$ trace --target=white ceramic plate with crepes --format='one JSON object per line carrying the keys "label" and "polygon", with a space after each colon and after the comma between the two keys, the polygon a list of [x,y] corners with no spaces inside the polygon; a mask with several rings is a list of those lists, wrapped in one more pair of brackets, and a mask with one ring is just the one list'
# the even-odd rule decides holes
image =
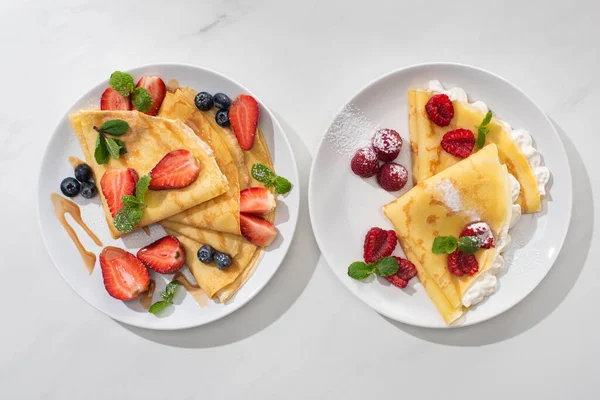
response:
{"label": "white ceramic plate with crepes", "polygon": [[[383,215],[381,207],[407,192],[412,186],[412,178],[400,192],[390,193],[379,187],[375,178],[364,179],[353,174],[350,168],[350,161],[355,151],[364,146],[366,135],[370,138],[377,128],[390,128],[399,132],[403,140],[403,147],[396,162],[404,165],[412,177],[407,97],[409,89],[425,88],[430,80],[439,80],[445,88],[460,87],[466,91],[470,101],[483,100],[496,116],[516,127],[529,131],[552,177],[546,187],[550,194],[543,200],[541,213],[523,215],[511,230],[512,244],[505,255],[506,268],[498,274],[499,284],[495,293],[471,309],[452,326],[464,326],[482,322],[511,308],[534,290],[551,268],[562,246],[569,224],[572,199],[572,188],[570,168],[562,142],[546,115],[527,95],[505,80],[484,70],[459,64],[435,63],[407,67],[385,75],[369,84],[349,100],[332,122],[321,143],[312,166],[309,189],[309,205],[312,224],[318,244],[327,262],[335,274],[352,293],[381,314],[395,320],[417,326],[443,328],[447,326],[416,276],[411,280],[407,288],[400,290],[378,276],[379,282],[354,280],[348,276],[348,265],[363,258],[363,244],[366,232],[375,226],[385,229],[394,229],[389,220]],[[363,116],[355,120],[346,118],[348,107]],[[404,256],[399,245],[394,254]]]}
{"label": "white ceramic plate with crepes", "polygon": [[[274,116],[258,98],[260,109],[259,126],[265,138],[276,172],[290,180],[294,186],[286,196],[278,196],[275,225],[279,233],[273,244],[267,248],[252,275],[228,302],[208,301],[208,305],[202,308],[197,303],[183,288],[178,290],[174,301],[175,305],[156,316],[143,309],[138,300],[124,302],[111,298],[104,288],[101,269],[98,260],[91,275],[87,271],[75,246],[57,219],[50,198],[51,193],[60,193],[59,183],[66,177],[73,176],[73,170],[68,160],[69,156],[84,157],[68,117],[73,112],[88,108],[98,107],[101,95],[108,86],[108,81],[104,81],[84,94],[65,114],[53,133],[49,142],[41,165],[38,194],[39,219],[43,238],[52,260],[67,283],[87,302],[113,319],[135,326],[151,329],[181,329],[203,325],[224,317],[247,303],[264,287],[280,266],[289,248],[296,228],[299,205],[299,192],[297,168],[292,150],[284,132]],[[199,67],[176,64],[157,64],[140,67],[128,71],[136,80],[145,75],[159,76],[166,82],[171,79],[176,79],[180,85],[211,93],[226,92],[232,99],[242,93],[253,94],[238,83],[218,73]],[[79,196],[71,199],[80,206],[83,220],[99,238],[105,246],[116,246],[135,254],[139,249],[166,235],[164,229],[156,223],[150,227],[150,235],[139,229],[115,240],[110,235],[99,196],[89,201]],[[101,250],[71,218],[67,216],[84,247],[98,256]],[[153,302],[159,300],[159,292],[163,290],[170,279],[169,275],[164,276],[151,272],[151,277],[157,281]],[[182,270],[193,282],[190,272],[185,265]],[[106,71],[108,77],[112,71]]]}

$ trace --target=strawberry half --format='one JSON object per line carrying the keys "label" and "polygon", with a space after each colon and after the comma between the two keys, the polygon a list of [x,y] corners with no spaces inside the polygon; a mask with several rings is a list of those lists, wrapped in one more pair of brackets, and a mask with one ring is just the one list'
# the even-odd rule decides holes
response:
{"label": "strawberry half", "polygon": [[100,181],[100,185],[112,216],[114,217],[120,209],[124,206],[120,199],[126,195],[134,195],[137,182],[139,178],[138,175],[134,169],[128,168],[130,169],[107,169]]}
{"label": "strawberry half", "polygon": [[183,265],[185,261],[185,250],[177,238],[170,236],[166,236],[139,250],[136,257],[147,266],[158,273],[165,274],[170,274],[179,270]]}
{"label": "strawberry half", "polygon": [[471,153],[475,144],[475,137],[471,130],[459,128],[448,132],[443,137],[441,143],[442,148],[448,153],[463,159],[468,157]]}
{"label": "strawberry half", "polygon": [[257,216],[242,213],[240,216],[240,228],[242,236],[250,242],[258,246],[266,247],[272,243],[277,235],[277,232],[273,224],[266,220]]}
{"label": "strawberry half", "polygon": [[233,102],[229,111],[229,119],[240,146],[245,151],[252,149],[254,142],[259,116],[259,106],[257,102],[252,96],[241,94]]}
{"label": "strawberry half", "polygon": [[132,300],[136,298],[148,288],[150,278],[147,268],[132,254],[122,249],[116,247],[108,246],[102,250],[99,258],[105,287],[108,293],[113,297],[120,300]]}
{"label": "strawberry half", "polygon": [[101,97],[100,106],[101,110],[131,110],[132,106],[131,101],[129,97],[122,96],[119,92],[109,86],[103,93]]}
{"label": "strawberry half", "polygon": [[156,190],[177,189],[186,187],[193,183],[198,178],[200,171],[200,163],[189,150],[181,149],[170,152],[165,155],[153,169],[150,173],[151,179],[149,186],[150,190]]}
{"label": "strawberry half", "polygon": [[240,212],[252,214],[265,215],[269,213],[275,209],[276,203],[275,197],[271,191],[262,187],[254,187],[252,188],[248,188],[240,192]]}
{"label": "strawberry half", "polygon": [[364,246],[364,260],[368,263],[373,263],[384,257],[391,255],[397,244],[397,240],[395,232],[392,230],[385,230],[375,227],[370,229],[365,237]]}
{"label": "strawberry half", "polygon": [[165,83],[161,78],[154,76],[143,76],[137,83],[136,87],[141,87],[147,90],[152,97],[153,101],[152,105],[150,109],[146,114],[153,116],[157,115],[167,92]]}

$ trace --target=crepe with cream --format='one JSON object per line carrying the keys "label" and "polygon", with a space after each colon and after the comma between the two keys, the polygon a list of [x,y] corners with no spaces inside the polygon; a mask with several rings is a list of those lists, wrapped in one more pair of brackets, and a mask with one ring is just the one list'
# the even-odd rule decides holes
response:
{"label": "crepe with cream", "polygon": [[[478,279],[489,273],[496,274],[502,260],[500,253],[504,251],[509,242],[508,229],[519,214],[518,205],[513,204],[518,192],[518,184],[515,179],[510,177],[507,166],[500,163],[497,147],[492,143],[478,152],[431,177],[422,181],[401,197],[383,207],[384,213],[393,225],[401,246],[409,260],[415,264],[419,278],[447,324],[452,323],[464,313],[463,297]],[[479,267],[479,272],[473,276],[456,276],[450,273],[447,266],[447,255],[433,254],[432,247],[435,237],[451,235],[458,237],[465,226],[475,222],[484,222],[488,224],[495,238],[495,247],[488,249],[480,249],[475,254]]]}

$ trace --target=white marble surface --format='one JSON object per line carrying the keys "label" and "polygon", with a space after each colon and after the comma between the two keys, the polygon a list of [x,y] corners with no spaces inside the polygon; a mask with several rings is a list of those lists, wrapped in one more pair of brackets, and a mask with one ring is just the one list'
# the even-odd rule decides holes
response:
{"label": "white marble surface", "polygon": [[[546,398],[596,399],[599,389],[600,326],[597,307],[600,302],[600,254],[593,233],[598,226],[597,201],[592,196],[600,190],[597,119],[600,102],[599,4],[595,1],[494,1],[365,1],[210,0],[206,1],[0,1],[0,35],[2,91],[0,98],[0,205],[3,229],[0,234],[3,309],[0,336],[0,399],[166,399],[453,398]],[[297,234],[285,264],[262,293],[243,309],[208,327],[178,332],[152,332],[120,325],[91,308],[67,286],[49,260],[39,234],[34,199],[39,162],[48,137],[66,109],[87,88],[105,78],[112,70],[163,61],[197,64],[223,72],[252,89],[277,114],[288,133],[300,167],[303,201]],[[342,287],[321,259],[308,220],[306,194],[308,170],[323,131],[341,104],[367,82],[394,68],[426,61],[454,61],[476,65],[500,74],[530,94],[557,124],[570,158],[575,183],[573,219],[565,247],[544,283],[519,305],[493,321],[469,328],[443,331],[419,329],[388,321],[355,299]]]}

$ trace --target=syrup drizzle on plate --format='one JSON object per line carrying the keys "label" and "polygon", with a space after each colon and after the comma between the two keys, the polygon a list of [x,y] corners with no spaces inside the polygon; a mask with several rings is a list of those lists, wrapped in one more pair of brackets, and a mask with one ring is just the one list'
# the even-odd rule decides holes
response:
{"label": "syrup drizzle on plate", "polygon": [[208,297],[204,291],[196,284],[191,283],[188,279],[184,274],[180,272],[176,272],[173,277],[173,281],[176,281],[180,283],[196,301],[200,307],[204,307],[208,305]]}
{"label": "syrup drizzle on plate", "polygon": [[140,305],[145,309],[148,310],[152,304],[152,299],[154,291],[155,291],[156,283],[154,279],[151,279],[149,282],[148,288],[141,296],[139,300]]}

